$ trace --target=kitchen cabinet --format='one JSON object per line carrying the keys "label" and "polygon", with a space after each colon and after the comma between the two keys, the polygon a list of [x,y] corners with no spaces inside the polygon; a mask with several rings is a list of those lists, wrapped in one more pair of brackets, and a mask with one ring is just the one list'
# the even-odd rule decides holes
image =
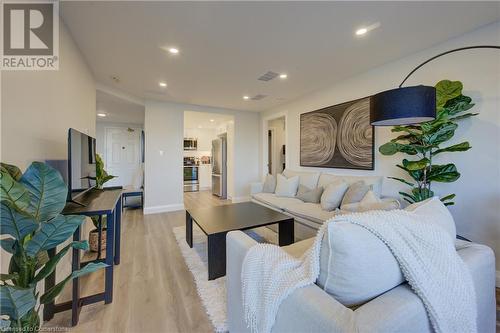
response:
{"label": "kitchen cabinet", "polygon": [[200,164],[198,168],[199,170],[199,184],[200,190],[210,190],[212,185],[211,174],[211,164]]}

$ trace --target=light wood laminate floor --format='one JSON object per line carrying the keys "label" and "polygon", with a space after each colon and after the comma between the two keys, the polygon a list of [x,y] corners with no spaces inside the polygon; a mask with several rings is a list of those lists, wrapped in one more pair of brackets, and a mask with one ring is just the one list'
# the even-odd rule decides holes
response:
{"label": "light wood laminate floor", "polygon": [[[71,327],[71,311],[55,314],[54,318],[43,326],[70,327],[71,332],[176,332],[212,332],[213,328],[198,297],[192,275],[185,264],[172,231],[172,227],[185,225],[185,211],[148,215],[143,215],[141,210],[125,210],[122,222],[122,235],[121,264],[114,268],[114,296],[112,304],[105,305],[100,303],[84,307],[81,312],[79,326]],[[185,193],[185,207],[207,207],[217,205],[230,204],[228,200],[220,200],[209,192]],[[82,278],[82,296],[102,291],[104,285],[103,270]],[[63,298],[69,299],[70,288],[66,288]]]}

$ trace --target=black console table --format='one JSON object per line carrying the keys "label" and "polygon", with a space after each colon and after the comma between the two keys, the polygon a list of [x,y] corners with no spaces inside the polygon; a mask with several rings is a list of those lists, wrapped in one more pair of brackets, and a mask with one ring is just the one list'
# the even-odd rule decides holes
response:
{"label": "black console table", "polygon": [[[121,198],[122,194],[122,188],[108,188],[110,189],[88,191],[77,199],[85,206],[81,206],[74,203],[68,203],[61,214],[70,215],[101,216],[105,214],[107,218],[106,243],[106,251],[105,258],[101,259],[100,258],[85,262],[81,262],[80,257],[80,250],[72,249],[72,271],[78,270],[91,262],[104,262],[109,266],[105,268],[105,288],[104,292],[84,297],[80,297],[80,282],[78,277],[73,279],[72,284],[72,300],[67,302],[56,304],[53,302],[45,305],[43,313],[43,319],[47,321],[53,318],[54,314],[60,312],[72,309],[72,327],[78,324],[80,311],[83,306],[102,301],[106,304],[111,303],[113,298],[113,266],[120,264],[120,243],[122,202]],[[55,271],[45,279],[45,291],[55,285],[56,278]],[[72,237],[74,241],[81,241],[81,226],[79,226]],[[49,250],[49,256],[55,255],[55,249]]]}

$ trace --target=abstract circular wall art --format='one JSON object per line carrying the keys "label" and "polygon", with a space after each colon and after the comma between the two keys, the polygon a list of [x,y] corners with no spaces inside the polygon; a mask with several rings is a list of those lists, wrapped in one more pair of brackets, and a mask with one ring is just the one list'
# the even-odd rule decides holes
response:
{"label": "abstract circular wall art", "polygon": [[370,97],[364,98],[328,107],[300,115],[300,162],[301,166],[374,170],[374,130],[370,123]]}
{"label": "abstract circular wall art", "polygon": [[310,113],[301,117],[301,144],[300,148],[301,164],[311,166],[321,165],[326,163],[333,158],[335,150],[337,127],[337,122],[331,115],[324,113]]}

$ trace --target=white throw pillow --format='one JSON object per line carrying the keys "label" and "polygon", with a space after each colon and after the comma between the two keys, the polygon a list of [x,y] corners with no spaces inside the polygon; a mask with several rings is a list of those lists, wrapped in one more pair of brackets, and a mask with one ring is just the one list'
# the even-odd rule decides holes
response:
{"label": "white throw pillow", "polygon": [[269,174],[267,174],[263,186],[262,192],[265,193],[273,193],[275,192],[276,184],[276,179],[273,175]]}
{"label": "white throw pillow", "polygon": [[340,205],[342,201],[343,197],[347,190],[349,186],[345,181],[340,179],[335,181],[331,183],[325,188],[321,197],[320,203],[323,210],[330,211],[337,209]]}
{"label": "white throw pillow", "polygon": [[311,189],[313,189],[317,187],[318,180],[320,176],[320,172],[296,171],[289,169],[285,169],[282,173],[286,178],[290,178],[295,176],[299,176],[299,184],[307,187]]}
{"label": "white throw pillow", "polygon": [[378,197],[372,190],[368,191],[360,202],[348,204],[341,204],[341,210],[349,212],[363,212],[373,210],[386,210],[386,211],[390,210],[399,209],[400,205],[399,201],[395,199],[389,199],[383,200]]}
{"label": "white throw pillow", "polygon": [[419,215],[427,215],[438,216],[440,217],[435,219],[441,227],[443,227],[449,234],[453,241],[455,240],[456,236],[456,226],[453,217],[446,206],[442,203],[438,197],[434,197],[423,201],[412,204],[405,208],[405,210],[415,213]]}
{"label": "white throw pillow", "polygon": [[298,188],[299,182],[299,176],[295,176],[287,179],[287,178],[280,174],[278,174],[277,177],[277,183],[275,192],[276,196],[287,197],[295,197]]}

